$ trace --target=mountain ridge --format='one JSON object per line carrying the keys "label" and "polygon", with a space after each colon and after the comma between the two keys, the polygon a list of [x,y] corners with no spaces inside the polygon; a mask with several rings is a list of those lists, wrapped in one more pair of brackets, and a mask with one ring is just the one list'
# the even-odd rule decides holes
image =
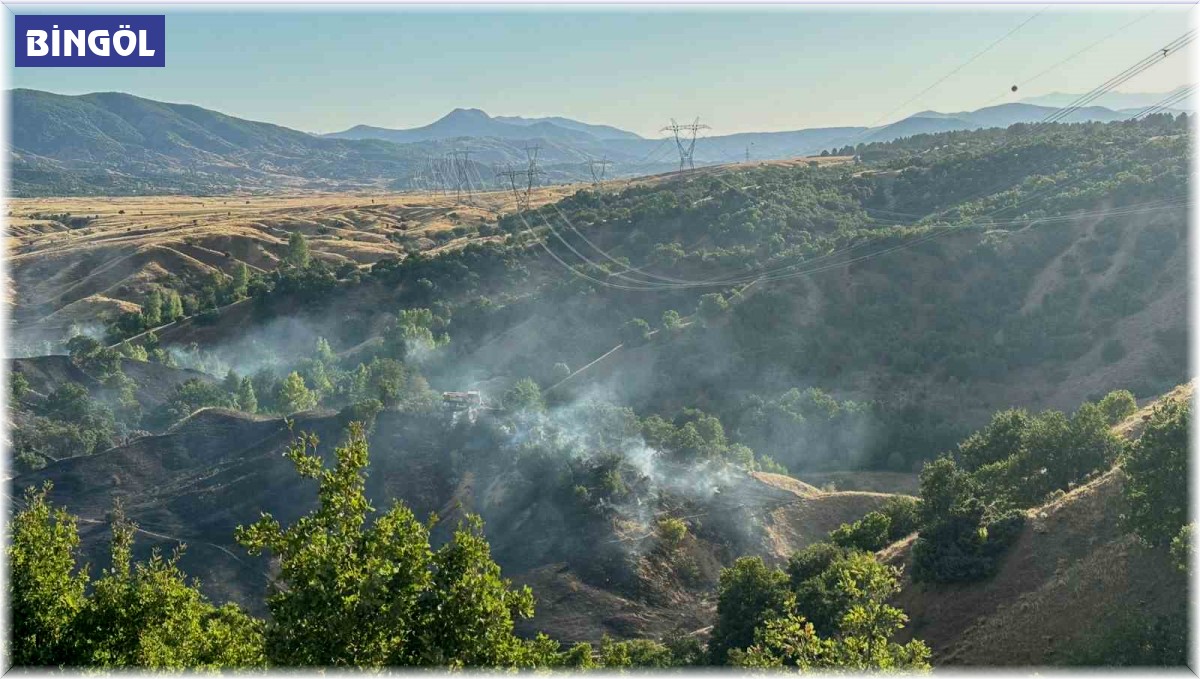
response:
{"label": "mountain ridge", "polygon": [[[488,186],[495,166],[525,164],[527,147],[536,144],[547,183],[591,181],[588,161],[604,156],[614,164],[607,175],[614,178],[660,173],[678,166],[673,145],[612,127],[557,117],[492,116],[477,108],[457,108],[428,125],[406,130],[359,125],[337,133],[316,135],[267,122],[246,120],[191,104],[163,102],[118,92],[65,95],[30,89],[11,89],[13,196],[202,194],[289,189],[343,190],[420,188],[430,186],[430,161],[458,150],[470,150],[471,173],[480,187]],[[1042,122],[1056,109],[1023,103],[1010,103],[976,110],[946,113],[927,110],[880,127],[849,126],[762,132],[745,132],[701,138],[693,157],[699,165],[805,157],[858,144],[890,141],[907,136]],[[1059,122],[1116,121],[1137,113],[1092,106],[1074,111]]]}

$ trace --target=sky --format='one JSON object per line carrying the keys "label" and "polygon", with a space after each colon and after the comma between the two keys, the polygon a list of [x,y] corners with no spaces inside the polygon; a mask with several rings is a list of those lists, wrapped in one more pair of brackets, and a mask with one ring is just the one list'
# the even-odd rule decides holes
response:
{"label": "sky", "polygon": [[[1054,92],[1085,93],[1186,32],[1196,13],[1183,6],[1070,7],[1035,4],[1000,7],[738,7],[565,7],[321,8],[141,6],[29,6],[9,2],[8,33],[14,35],[13,13],[166,13],[166,68],[13,68],[13,50],[5,49],[10,86],[73,94],[116,90],[158,100],[194,104],[232,115],[313,132],[334,132],[359,124],[400,128],[426,125],[457,107],[482,109],[492,115],[562,115],[587,122],[609,124],[655,138],[670,118],[690,121],[697,116],[717,134],[887,123],[921,110],[962,111]],[[1166,92],[1191,81],[1189,54],[1181,52],[1116,89],[1125,92]]]}

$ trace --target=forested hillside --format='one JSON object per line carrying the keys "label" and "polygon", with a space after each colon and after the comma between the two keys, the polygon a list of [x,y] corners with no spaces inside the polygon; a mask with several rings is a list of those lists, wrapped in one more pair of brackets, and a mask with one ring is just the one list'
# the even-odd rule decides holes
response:
{"label": "forested hillside", "polygon": [[[1188,120],[1156,114],[1134,122],[1039,125],[926,135],[850,149],[851,162],[708,169],[611,190],[581,189],[563,200],[479,224],[461,247],[333,268],[294,232],[272,268],[160,284],[100,333],[64,338],[65,356],[14,361],[11,393],[17,489],[28,488],[10,558],[20,574],[9,594],[25,609],[18,643],[28,662],[106,666],[435,665],[530,667],[729,664],[747,667],[925,668],[928,663],[994,659],[929,620],[960,592],[1013,576],[1012,555],[1034,560],[1040,588],[1047,558],[1028,545],[1046,512],[1052,531],[1093,531],[1158,569],[1145,619],[1168,627],[1179,622],[1161,603],[1179,584],[1162,566],[1188,545],[1183,478],[1189,405],[1177,398],[1137,415],[1136,408],[1186,381]],[[1183,648],[1175,636],[1144,637],[1125,629],[1095,647],[1051,643],[1021,651],[1026,663],[1179,664]],[[808,473],[920,475],[919,498],[803,483]],[[973,630],[1019,617],[1008,599],[952,614]],[[1071,514],[1054,509],[1116,475],[1104,511]],[[206,630],[168,654],[158,624]],[[177,559],[155,560],[148,548],[190,545]],[[109,632],[106,615],[130,621]]]}

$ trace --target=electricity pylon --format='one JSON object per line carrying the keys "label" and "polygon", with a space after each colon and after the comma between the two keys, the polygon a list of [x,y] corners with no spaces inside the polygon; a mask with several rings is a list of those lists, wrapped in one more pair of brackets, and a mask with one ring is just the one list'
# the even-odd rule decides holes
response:
{"label": "electricity pylon", "polygon": [[497,179],[506,179],[517,204],[518,211],[524,211],[529,210],[531,191],[537,178],[545,173],[533,164],[523,170],[515,169],[510,165],[504,170],[496,170]]}
{"label": "electricity pylon", "polygon": [[453,179],[455,183],[456,202],[461,202],[464,190],[469,203],[473,198],[473,188],[471,183],[470,164],[469,157],[472,151],[468,150],[454,150],[449,154]]}
{"label": "electricity pylon", "polygon": [[606,157],[598,161],[593,159],[589,160],[588,164],[593,180],[594,187],[598,189],[605,178],[607,167],[613,164]]}
{"label": "electricity pylon", "polygon": [[669,126],[664,127],[661,131],[672,131],[680,156],[680,174],[686,169],[694,169],[693,155],[698,131],[711,128],[706,125],[700,124],[698,116],[691,124],[679,124],[673,118]]}

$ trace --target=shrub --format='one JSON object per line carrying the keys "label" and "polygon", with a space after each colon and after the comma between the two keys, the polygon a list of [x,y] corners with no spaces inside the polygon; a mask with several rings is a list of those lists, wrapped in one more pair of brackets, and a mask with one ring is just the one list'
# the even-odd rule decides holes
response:
{"label": "shrub", "polygon": [[686,523],[680,519],[673,517],[665,517],[658,520],[656,527],[656,531],[659,541],[669,550],[673,550],[679,547],[688,534],[688,529]]}
{"label": "shrub", "polygon": [[1129,451],[1122,465],[1128,478],[1123,487],[1124,498],[1128,505],[1125,525],[1148,543],[1158,546],[1164,546],[1177,536],[1187,521],[1188,501],[1188,433],[1190,414],[1190,402],[1184,398],[1161,404],[1154,409],[1142,435]]}
{"label": "shrub", "polygon": [[1105,417],[1106,422],[1110,425],[1115,425],[1133,415],[1137,410],[1136,400],[1131,392],[1127,390],[1116,390],[1107,394],[1098,404]]}

